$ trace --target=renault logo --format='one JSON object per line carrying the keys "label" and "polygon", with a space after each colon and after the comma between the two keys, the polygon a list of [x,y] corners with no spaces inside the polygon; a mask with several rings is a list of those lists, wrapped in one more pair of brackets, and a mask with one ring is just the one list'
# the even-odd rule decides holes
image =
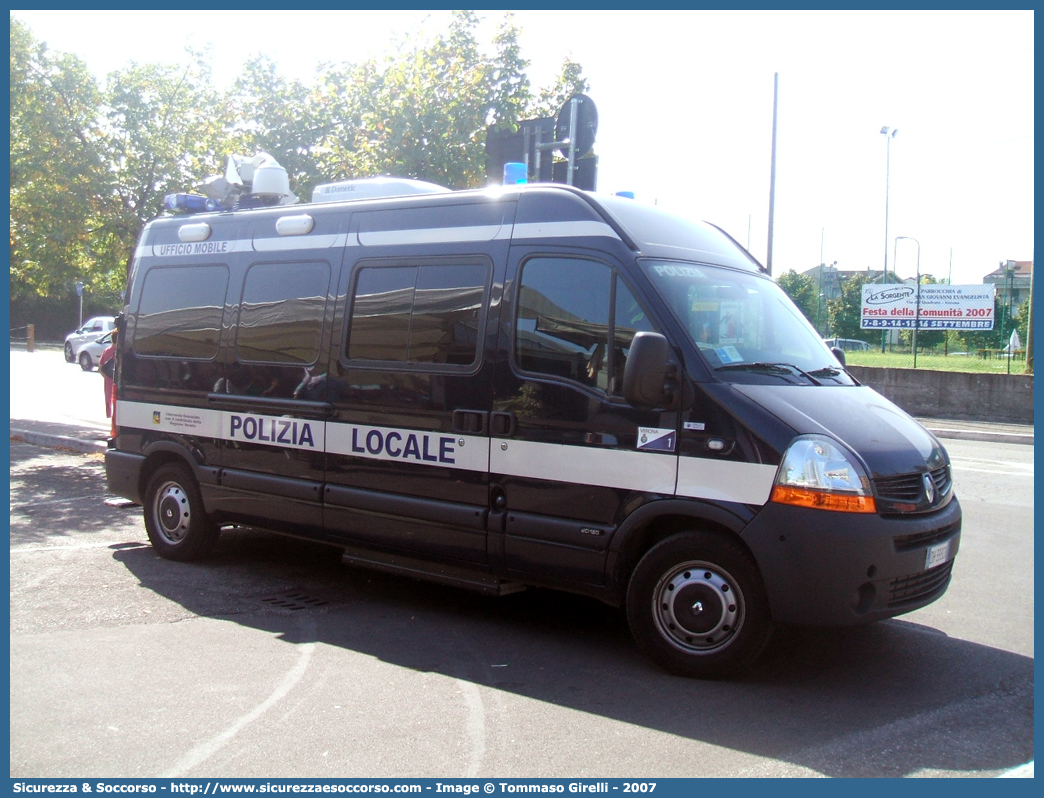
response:
{"label": "renault logo", "polygon": [[926,497],[929,504],[933,503],[935,499],[936,493],[934,482],[930,474],[924,474],[922,478],[924,484]]}

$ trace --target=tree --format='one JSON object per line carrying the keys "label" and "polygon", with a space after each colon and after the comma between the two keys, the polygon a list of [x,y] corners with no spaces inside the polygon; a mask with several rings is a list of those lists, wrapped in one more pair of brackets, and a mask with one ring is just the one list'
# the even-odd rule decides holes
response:
{"label": "tree", "polygon": [[108,170],[113,186],[114,205],[106,230],[126,248],[132,247],[145,223],[162,210],[162,198],[169,193],[191,191],[198,188],[206,176],[222,170],[227,137],[221,123],[226,114],[212,85],[210,67],[204,56],[197,54],[185,66],[133,65],[109,75],[106,93]]}
{"label": "tree", "polygon": [[[89,295],[105,302],[96,312],[119,309],[128,258],[146,221],[161,212],[165,193],[200,191],[206,177],[223,173],[229,155],[268,152],[287,169],[291,190],[307,201],[316,183],[388,174],[419,178],[457,189],[485,185],[485,134],[488,125],[511,129],[534,112],[534,100],[519,43],[519,31],[509,12],[498,28],[491,47],[480,46],[476,12],[457,11],[445,31],[384,58],[356,64],[322,65],[311,84],[283,78],[272,60],[260,57],[247,62],[234,86],[222,93],[212,85],[209,53],[190,51],[184,65],[133,64],[110,74],[101,88],[75,56],[51,54],[17,19],[11,18],[11,264],[12,314],[16,303],[75,301],[75,282],[82,279]],[[567,58],[555,84],[539,93],[540,102],[560,104],[570,94],[588,89],[579,65]]]}
{"label": "tree", "polygon": [[260,56],[244,64],[243,70],[222,104],[227,111],[223,140],[225,155],[240,154],[251,156],[259,152],[268,152],[286,169],[291,188],[300,198],[307,201],[316,182],[317,170],[315,151],[329,120],[317,111],[320,104],[318,93],[296,80],[289,81],[279,75],[276,64],[266,56]]}
{"label": "tree", "polygon": [[344,114],[340,119],[331,119],[317,153],[318,166],[327,168],[326,179],[341,179],[390,174],[414,177],[454,188],[478,187],[484,183],[484,135],[487,124],[512,108],[523,83],[520,75],[510,74],[507,68],[525,63],[517,59],[516,32],[503,28],[498,36],[502,50],[496,58],[483,57],[474,32],[479,20],[473,11],[455,11],[448,31],[427,45],[379,61],[374,58],[362,64],[333,70],[324,87],[326,93],[335,93]]}
{"label": "tree", "polygon": [[829,321],[831,331],[833,336],[871,341],[870,335],[876,331],[861,330],[862,287],[870,280],[866,274],[857,274],[849,277],[841,283],[841,297],[828,301]]}
{"label": "tree", "polygon": [[575,94],[585,93],[589,91],[589,82],[582,76],[582,66],[567,56],[563,61],[561,69],[555,81],[552,85],[541,90],[531,111],[531,115],[535,118],[557,116],[565,102]]}
{"label": "tree", "polygon": [[819,330],[818,307],[818,295],[815,281],[807,275],[800,274],[792,269],[777,277],[777,284],[784,290],[813,326]]}
{"label": "tree", "polygon": [[12,17],[10,33],[11,46],[10,135],[10,281],[12,298],[75,296],[75,284],[79,279],[89,284],[105,268],[94,260],[95,232],[105,219],[107,175],[103,154],[105,133],[101,124],[101,94],[83,62],[71,55],[53,54],[21,23]]}

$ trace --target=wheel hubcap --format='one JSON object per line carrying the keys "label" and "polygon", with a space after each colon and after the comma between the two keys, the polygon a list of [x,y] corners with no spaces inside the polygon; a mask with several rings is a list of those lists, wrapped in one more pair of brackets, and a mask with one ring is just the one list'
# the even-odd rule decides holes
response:
{"label": "wheel hubcap", "polygon": [[176,483],[165,483],[158,492],[155,503],[154,514],[160,534],[170,543],[178,543],[184,538],[188,531],[191,518],[188,498],[183,488]]}
{"label": "wheel hubcap", "polygon": [[673,646],[688,652],[706,652],[722,648],[733,640],[742,625],[744,608],[742,595],[731,576],[719,567],[704,562],[689,562],[672,569],[661,578],[654,592],[654,615],[660,632]]}

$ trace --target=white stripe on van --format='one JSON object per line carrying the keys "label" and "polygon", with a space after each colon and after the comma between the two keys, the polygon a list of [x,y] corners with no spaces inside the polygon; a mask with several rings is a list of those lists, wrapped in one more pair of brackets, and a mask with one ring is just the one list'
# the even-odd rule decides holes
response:
{"label": "white stripe on van", "polygon": [[246,443],[254,443],[310,451],[325,451],[326,422],[289,415],[278,415],[162,405],[123,401],[118,404],[118,426],[176,434],[183,434]]}
{"label": "white stripe on van", "polygon": [[775,466],[658,453],[557,444],[437,432],[307,420],[291,415],[276,415],[120,401],[116,420],[120,427],[309,450],[369,459],[389,460],[502,475],[756,505],[767,503],[777,470]]}
{"label": "white stripe on van", "polygon": [[510,232],[510,228],[503,225],[477,225],[475,226],[412,229],[377,231],[359,231],[358,236],[360,244],[364,246],[380,246],[489,241],[506,237]]}
{"label": "white stripe on van", "polygon": [[192,243],[160,244],[139,246],[134,253],[136,258],[154,257],[159,258],[182,258],[205,259],[213,260],[214,257],[236,252],[253,251],[253,243],[249,240],[225,240],[223,241],[208,241]]}
{"label": "white stripe on van", "polygon": [[680,496],[757,505],[764,505],[768,500],[777,471],[777,466],[694,457],[681,457],[679,463],[677,494]]}
{"label": "white stripe on van", "polygon": [[548,222],[515,224],[512,235],[512,239],[579,237],[607,237],[619,240],[619,235],[607,223],[595,221],[566,221],[564,222]]}
{"label": "white stripe on van", "polygon": [[327,422],[326,452],[360,458],[440,466],[480,472],[489,471],[489,439],[485,437],[446,433]]}
{"label": "white stripe on van", "polygon": [[254,249],[258,251],[265,251],[321,249],[335,247],[344,247],[346,242],[347,234],[335,234],[313,235],[301,237],[257,238],[253,241]]}
{"label": "white stripe on van", "polygon": [[542,443],[509,439],[495,439],[491,441],[490,470],[495,474],[507,475],[631,490],[670,494],[674,493],[678,457],[667,454]]}

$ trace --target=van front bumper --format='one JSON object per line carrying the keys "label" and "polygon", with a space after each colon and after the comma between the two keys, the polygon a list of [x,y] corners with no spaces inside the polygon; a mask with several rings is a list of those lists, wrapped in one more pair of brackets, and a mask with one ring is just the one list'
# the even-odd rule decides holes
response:
{"label": "van front bumper", "polygon": [[841,626],[866,623],[899,615],[925,606],[942,596],[949,584],[954,560],[959,547],[962,515],[959,503],[954,496],[945,507],[928,514],[883,516],[875,514],[838,513],[768,502],[741,534],[757,562],[764,582],[773,619],[781,622],[825,626]]}

